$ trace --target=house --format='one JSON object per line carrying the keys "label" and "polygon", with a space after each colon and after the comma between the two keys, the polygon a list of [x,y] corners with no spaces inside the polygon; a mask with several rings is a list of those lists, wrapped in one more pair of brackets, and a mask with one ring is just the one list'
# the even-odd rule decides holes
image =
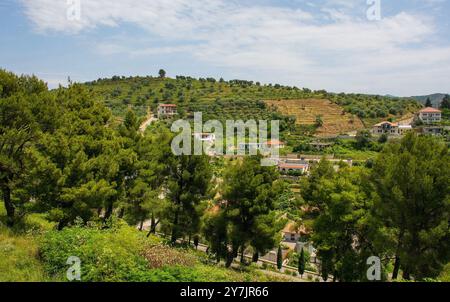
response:
{"label": "house", "polygon": [[269,140],[271,141],[267,141],[264,145],[269,148],[274,148],[281,149],[285,148],[285,143],[278,140]]}
{"label": "house", "polygon": [[428,135],[436,136],[443,135],[444,131],[444,127],[436,126],[424,126],[419,128],[421,133],[421,134]]}
{"label": "house", "polygon": [[413,129],[412,125],[399,125],[398,128],[398,134],[400,135],[404,135],[408,132],[412,131]]}
{"label": "house", "polygon": [[296,172],[303,174],[307,174],[309,171],[309,164],[303,161],[296,161],[290,160],[292,161],[280,162],[278,166],[279,171],[283,173]]}
{"label": "house", "polygon": [[425,124],[429,124],[440,123],[442,120],[442,113],[440,110],[430,107],[425,108],[420,111],[419,110],[418,116],[419,120],[423,122]]}
{"label": "house", "polygon": [[283,239],[284,242],[288,242],[295,243],[299,241],[301,237],[301,235],[305,233],[304,228],[305,227],[299,227],[296,223],[291,221],[287,223],[285,227],[282,231]]}
{"label": "house", "polygon": [[160,104],[158,107],[158,118],[172,117],[173,116],[177,114],[177,105],[173,104]]}
{"label": "house", "polygon": [[203,142],[214,143],[216,140],[216,138],[215,134],[209,133],[194,133],[193,135],[195,139],[199,140]]}
{"label": "house", "polygon": [[380,136],[384,134],[389,135],[400,135],[399,132],[399,124],[386,121],[380,123],[375,125],[372,130],[372,134],[375,135],[380,135]]}

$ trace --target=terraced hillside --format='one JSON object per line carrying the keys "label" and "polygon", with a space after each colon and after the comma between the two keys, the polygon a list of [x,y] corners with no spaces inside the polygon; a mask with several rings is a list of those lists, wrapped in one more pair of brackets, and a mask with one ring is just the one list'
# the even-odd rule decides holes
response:
{"label": "terraced hillside", "polygon": [[364,128],[364,125],[359,117],[348,113],[340,106],[325,99],[311,99],[296,100],[270,100],[266,101],[266,104],[280,112],[281,114],[296,117],[296,123],[299,125],[315,125],[319,116],[323,122],[323,125],[317,129],[316,135],[322,137],[344,134],[353,131],[359,130]]}
{"label": "terraced hillside", "polygon": [[[236,80],[226,81],[222,79],[204,78],[197,79],[184,76],[178,76],[174,79],[170,78],[158,78],[150,76],[144,77],[125,77],[115,76],[110,79],[99,79],[95,81],[84,83],[90,92],[99,100],[104,102],[112,111],[115,116],[123,117],[129,108],[133,108],[139,117],[145,117],[148,107],[155,109],[159,103],[174,103],[178,105],[181,115],[187,115],[191,112],[200,108],[208,115],[222,117],[234,117],[237,112],[240,118],[246,118],[249,111],[261,118],[265,117],[270,113],[260,106],[259,100],[283,100],[314,99],[329,100],[334,103],[345,108],[346,112],[353,114],[363,120],[364,124],[368,127],[390,117],[398,118],[409,112],[414,112],[422,106],[414,99],[385,97],[374,95],[334,93],[330,93],[324,90],[313,91],[309,89],[273,84],[264,84],[252,81]],[[248,101],[247,110],[242,111],[242,105]]]}

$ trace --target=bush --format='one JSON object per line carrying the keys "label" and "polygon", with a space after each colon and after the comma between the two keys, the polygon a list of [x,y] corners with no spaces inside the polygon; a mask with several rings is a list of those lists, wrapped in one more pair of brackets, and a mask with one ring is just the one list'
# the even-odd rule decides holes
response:
{"label": "bush", "polygon": [[107,230],[102,230],[94,228],[83,228],[79,227],[67,228],[61,231],[52,231],[45,234],[41,241],[39,251],[47,272],[52,275],[63,276],[68,268],[66,264],[67,259],[72,256],[79,257],[81,261],[82,275],[82,281],[90,281],[97,282],[104,281],[108,282],[121,281],[140,281],[148,270],[149,263],[141,254],[146,247],[153,243],[154,244],[156,239],[146,240],[145,236],[132,228],[127,226],[121,225],[120,227]]}

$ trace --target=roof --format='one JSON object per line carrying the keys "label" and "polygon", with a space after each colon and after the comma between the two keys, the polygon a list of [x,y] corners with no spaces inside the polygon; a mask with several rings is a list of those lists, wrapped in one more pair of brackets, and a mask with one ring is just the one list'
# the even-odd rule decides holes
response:
{"label": "roof", "polygon": [[161,104],[158,106],[163,107],[177,107],[177,105],[173,104]]}
{"label": "roof", "polygon": [[304,169],[308,168],[308,165],[306,164],[295,164],[283,163],[279,165],[280,168],[285,169]]}
{"label": "roof", "polygon": [[375,125],[377,127],[381,126],[385,124],[388,124],[393,127],[397,127],[398,125],[398,123],[393,123],[386,121],[379,123]]}
{"label": "roof", "polygon": [[437,109],[430,107],[428,107],[423,109],[419,112],[422,113],[441,113],[441,111]]}
{"label": "roof", "polygon": [[269,140],[271,141],[267,141],[266,144],[269,145],[284,145],[284,143],[279,140]]}

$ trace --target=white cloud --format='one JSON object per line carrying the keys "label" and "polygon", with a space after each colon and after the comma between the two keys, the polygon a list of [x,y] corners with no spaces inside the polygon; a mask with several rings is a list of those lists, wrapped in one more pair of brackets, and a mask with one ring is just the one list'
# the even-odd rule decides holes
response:
{"label": "white cloud", "polygon": [[[138,43],[131,38],[118,38],[105,37],[95,42],[97,51],[103,55],[122,53],[132,56],[169,55],[184,53],[213,66],[235,70],[250,77],[258,74],[258,80],[283,81],[293,85],[301,82],[304,86],[340,91],[378,92],[408,94],[410,90],[419,87],[424,90],[437,88],[430,80],[421,77],[420,72],[430,70],[425,74],[432,78],[448,70],[450,65],[450,47],[429,44],[435,32],[432,18],[426,15],[401,12],[377,22],[368,22],[362,10],[360,18],[349,14],[361,1],[334,1],[329,6],[323,7],[315,13],[309,13],[304,10],[278,6],[244,5],[236,1],[214,0],[123,0],[119,1],[99,0],[82,0],[81,20],[74,22],[66,19],[66,1],[40,0],[22,0],[27,15],[39,32],[60,32],[68,34],[78,34],[105,26],[116,27],[125,24],[134,24],[150,34]],[[155,37],[162,46],[154,47]]]}

